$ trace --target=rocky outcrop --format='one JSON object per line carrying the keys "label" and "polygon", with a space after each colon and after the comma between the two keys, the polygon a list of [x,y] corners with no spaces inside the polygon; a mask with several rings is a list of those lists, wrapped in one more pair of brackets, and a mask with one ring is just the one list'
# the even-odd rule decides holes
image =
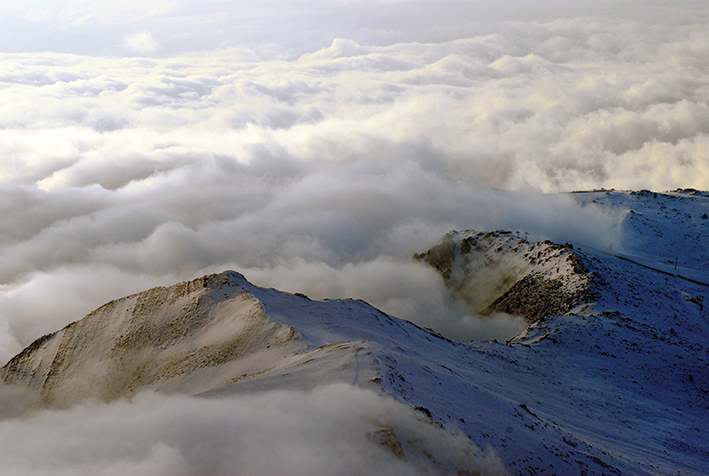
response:
{"label": "rocky outcrop", "polygon": [[551,315],[564,315],[579,306],[593,301],[594,295],[591,284],[592,277],[571,245],[561,245],[546,241],[531,243],[509,231],[483,232],[468,231],[460,232],[454,231],[449,233],[435,246],[423,253],[414,255],[415,259],[428,263],[440,272],[453,297],[463,301],[475,312],[485,315],[500,312],[522,316],[532,323]]}

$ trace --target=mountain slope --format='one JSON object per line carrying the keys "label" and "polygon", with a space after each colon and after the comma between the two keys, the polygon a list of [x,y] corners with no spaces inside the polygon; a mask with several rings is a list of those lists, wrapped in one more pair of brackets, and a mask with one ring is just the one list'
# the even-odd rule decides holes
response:
{"label": "mountain slope", "polygon": [[[660,201],[654,195],[604,191],[580,196],[590,206],[604,206],[627,217],[640,213],[654,220],[624,222],[627,242],[602,251],[576,244],[531,243],[511,232],[453,232],[419,258],[441,270],[454,295],[482,313],[508,312],[524,315],[532,323],[525,332],[508,343],[460,343],[385,314],[360,301],[318,301],[256,286],[237,273],[228,272],[165,288],[158,288],[114,301],[56,333],[37,340],[0,370],[2,380],[38,390],[46,405],[65,406],[87,398],[109,400],[145,389],[224,398],[241,393],[272,389],[309,388],[335,381],[370,388],[416,408],[421,417],[452,430],[458,429],[479,447],[492,447],[511,474],[568,474],[709,475],[709,375],[705,369],[709,358],[709,316],[702,299],[709,288],[702,284],[702,246],[696,245],[680,254],[685,267],[669,268],[654,254],[672,245],[669,231],[681,229],[687,216],[701,220],[707,197],[677,192],[661,200],[679,200],[684,211],[678,219],[654,208]],[[700,220],[696,229],[701,241],[709,237]],[[395,428],[383,436],[397,448]],[[638,236],[653,246],[632,242]]]}
{"label": "mountain slope", "polygon": [[634,260],[658,269],[709,282],[709,193],[692,189],[680,189],[661,193],[644,190],[639,192],[606,190],[589,192],[573,192],[574,199],[586,206],[595,206],[600,207],[612,213],[621,213],[624,218],[621,225],[623,243],[608,243],[604,250],[611,253],[618,252]]}
{"label": "mountain slope", "polygon": [[[305,337],[289,325],[275,322],[259,300],[246,289],[251,286],[239,273],[227,272],[168,287],[161,287],[111,302],[61,330],[37,340],[7,364],[0,375],[8,383],[21,384],[40,391],[44,403],[51,406],[65,406],[90,398],[109,401],[144,388],[194,395],[221,387],[239,379],[262,375],[318,358],[318,371],[330,371],[353,358],[354,348],[342,344],[343,339],[333,330],[316,329]],[[299,301],[311,302],[304,297],[284,295],[289,299],[292,310],[297,310]],[[361,308],[374,312],[369,306],[358,302],[358,317],[365,318]],[[338,377],[351,382],[353,377],[343,370]],[[342,345],[321,347],[332,342]],[[320,308],[333,306],[322,302]]]}
{"label": "mountain slope", "polygon": [[[508,401],[517,403],[519,408],[508,407],[505,414],[526,420],[527,435],[516,438],[518,427],[509,426],[509,434],[500,429],[506,424],[503,417],[491,425],[484,420],[495,419],[492,411],[475,423],[501,442],[495,447],[503,457],[515,452],[517,456],[507,460],[513,473],[524,462],[519,473],[578,474],[589,470],[576,455],[592,449],[600,452],[591,458],[604,463],[605,473],[650,474],[707,474],[709,470],[709,443],[701,436],[709,430],[709,375],[705,369],[709,356],[709,315],[703,301],[709,289],[704,263],[709,236],[706,216],[709,194],[689,189],[666,193],[601,191],[574,195],[589,206],[601,206],[626,218],[622,223],[624,242],[600,251],[582,244],[558,246],[548,242],[529,243],[509,232],[451,232],[434,248],[417,256],[440,271],[452,294],[480,312],[488,312],[489,303],[511,303],[503,310],[523,316],[533,322],[525,332],[506,345],[490,343],[471,344],[470,348],[489,357],[481,359],[488,366],[497,361],[499,372],[491,378],[476,374],[476,383],[485,390],[496,389]],[[531,439],[543,440],[542,458],[521,455],[518,444]],[[670,249],[680,261],[676,270],[668,258]],[[561,445],[549,432],[562,434]]]}
{"label": "mountain slope", "polygon": [[[665,275],[611,256],[597,256],[578,251],[577,255],[587,269],[596,276],[594,289],[597,294],[593,303],[562,315],[550,315],[534,323],[521,335],[507,345],[488,343],[471,344],[469,348],[479,353],[476,360],[494,375],[475,375],[474,380],[479,389],[469,388],[467,398],[478,399],[474,394],[494,390],[498,395],[498,403],[509,403],[499,411],[522,425],[511,425],[496,412],[481,412],[474,425],[501,442],[496,447],[511,470],[519,467],[519,474],[530,474],[537,471],[547,474],[579,474],[583,471],[594,474],[578,454],[583,454],[605,465],[601,473],[648,474],[705,474],[709,469],[709,443],[701,436],[709,430],[709,381],[707,377],[709,318],[705,308],[686,297],[703,295],[707,290],[703,286],[680,279],[670,280],[665,287]],[[520,454],[520,441],[543,441],[536,456]],[[511,453],[518,453],[512,458],[505,458]]]}

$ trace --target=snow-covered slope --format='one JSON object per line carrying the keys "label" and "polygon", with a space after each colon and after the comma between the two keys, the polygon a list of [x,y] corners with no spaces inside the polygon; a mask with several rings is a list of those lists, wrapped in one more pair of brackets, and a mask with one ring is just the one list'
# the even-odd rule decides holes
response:
{"label": "snow-covered slope", "polygon": [[[409,403],[406,389],[416,386],[438,394],[439,387],[427,376],[449,371],[445,365],[428,370],[438,360],[447,361],[451,349],[464,348],[431,331],[385,314],[362,301],[348,300],[313,301],[306,297],[258,287],[250,283],[239,273],[229,271],[164,288],[159,287],[109,303],[63,329],[35,341],[0,370],[0,376],[6,383],[37,390],[42,406],[65,407],[91,399],[108,401],[143,390],[226,398],[239,393],[279,389],[306,389],[341,382],[378,391]],[[430,442],[424,447],[400,437],[399,432],[408,433],[411,429],[384,427],[369,436],[400,458],[423,458],[434,468],[466,474],[505,474],[495,453],[478,450],[468,439],[464,445],[456,435],[449,440],[459,445],[457,453]],[[436,423],[429,411],[421,407],[418,417],[432,427]]]}
{"label": "snow-covered slope", "polygon": [[[709,470],[709,441],[703,436],[709,433],[709,372],[705,369],[709,358],[709,315],[699,299],[709,290],[705,286],[661,273],[605,253],[566,249],[530,272],[551,280],[563,266],[576,260],[588,281],[579,280],[593,301],[538,319],[525,332],[506,345],[495,343],[471,343],[468,347],[469,376],[451,387],[465,394],[457,399],[458,407],[432,399],[427,403],[435,414],[466,414],[464,426],[475,442],[483,442],[475,432],[482,432],[515,474],[678,474],[706,474]],[[517,238],[503,233],[484,234],[492,240],[510,242],[509,249],[557,248],[545,243],[530,245],[516,242]],[[544,302],[549,295],[544,287],[531,288],[524,298],[534,302]],[[459,247],[462,240],[482,234],[467,232],[449,235]],[[477,402],[472,409],[459,402]],[[493,248],[504,255],[505,246]],[[575,259],[569,260],[565,255],[573,252]]]}
{"label": "snow-covered slope", "polygon": [[[577,244],[528,243],[515,232],[452,232],[432,249],[416,256],[438,268],[454,295],[484,313],[492,303],[516,303],[495,309],[522,315],[535,322],[525,332],[507,344],[473,343],[470,348],[489,357],[476,357],[488,370],[495,364],[494,376],[474,375],[477,388],[469,389],[468,397],[477,401],[477,394],[496,389],[503,410],[481,414],[474,426],[484,426],[511,471],[521,474],[592,474],[578,454],[586,454],[603,468],[600,473],[649,474],[709,474],[709,378],[709,347],[709,313],[703,301],[708,292],[707,251],[709,246],[709,194],[689,189],[664,193],[599,191],[573,195],[588,206],[601,206],[614,214],[621,214],[624,240],[601,250]],[[542,443],[535,456],[520,450],[534,440]],[[526,421],[523,428],[507,424],[509,416]],[[482,286],[487,276],[493,279]]]}
{"label": "snow-covered slope", "polygon": [[[340,379],[354,384],[374,377],[374,365],[365,365],[368,332],[352,332],[358,325],[372,330],[395,320],[361,302],[313,302],[305,297],[258,289],[236,272],[226,272],[167,287],[160,287],[111,302],[55,333],[38,339],[4,367],[0,375],[8,383],[21,384],[40,391],[43,402],[51,406],[69,405],[88,398],[109,401],[144,388],[195,395],[244,380],[265,381],[273,376],[308,374],[308,379],[294,379],[297,386],[315,385],[317,375],[326,374],[331,381]],[[398,326],[413,327],[410,323],[396,320]],[[359,359],[363,360],[359,374],[354,363]]]}
{"label": "snow-covered slope", "polygon": [[[590,206],[602,206],[624,215],[625,242],[600,251],[580,244],[531,243],[511,232],[453,232],[434,248],[417,256],[440,270],[455,295],[482,313],[508,312],[526,316],[533,324],[521,335],[506,344],[456,342],[383,313],[360,301],[318,301],[252,285],[238,273],[228,272],[165,288],[158,288],[109,303],[78,322],[29,346],[1,370],[4,381],[37,389],[49,405],[68,405],[89,397],[109,400],[144,388],[195,395],[228,397],[233,394],[276,388],[307,388],[336,381],[371,388],[416,408],[422,417],[450,429],[459,429],[480,447],[492,447],[510,474],[709,475],[709,357],[709,314],[702,299],[707,293],[704,251],[709,237],[703,224],[707,195],[687,191],[664,194],[601,191],[575,195]],[[663,254],[674,245],[683,264],[675,270]],[[684,241],[674,241],[671,236],[689,225],[695,223]],[[397,441],[395,428],[386,440]],[[666,210],[673,203],[679,214]]]}
{"label": "snow-covered slope", "polygon": [[645,190],[638,192],[611,191],[577,192],[572,195],[582,204],[599,206],[616,213],[624,214],[622,225],[622,243],[607,243],[605,250],[612,253],[617,252],[647,265],[673,273],[708,281],[709,270],[709,193],[692,189],[679,189],[674,191],[659,193]]}

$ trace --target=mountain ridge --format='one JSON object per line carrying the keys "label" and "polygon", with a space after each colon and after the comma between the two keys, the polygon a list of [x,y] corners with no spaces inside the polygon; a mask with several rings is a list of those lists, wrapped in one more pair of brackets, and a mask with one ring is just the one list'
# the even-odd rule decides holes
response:
{"label": "mountain ridge", "polygon": [[[131,371],[121,380],[105,373],[93,380],[84,378],[113,358],[120,360],[122,346],[129,350],[120,368],[138,370],[146,377],[134,385],[134,392],[145,389],[222,398],[246,392],[288,388],[311,388],[334,381],[367,388],[410,406],[431,423],[464,433],[477,447],[491,447],[511,474],[574,474],[701,475],[709,472],[709,443],[701,436],[709,432],[709,377],[705,369],[709,356],[709,315],[702,301],[706,286],[671,275],[666,256],[653,252],[672,249],[672,234],[691,220],[699,237],[709,238],[701,217],[709,202],[703,194],[682,201],[685,191],[669,196],[601,191],[583,195],[585,206],[607,206],[624,214],[625,237],[644,237],[601,251],[582,245],[531,242],[510,232],[453,232],[445,236],[438,251],[421,253],[417,258],[435,266],[449,283],[451,292],[474,309],[526,313],[529,328],[507,343],[455,341],[386,314],[359,300],[318,301],[253,285],[237,272],[226,272],[116,300],[89,314],[106,334],[91,345],[92,326],[74,324],[35,341],[2,369],[1,379],[39,388],[49,381],[46,402],[66,406],[76,397],[115,398],[129,394]],[[697,244],[678,257],[681,264],[675,274],[702,277],[702,244]],[[67,339],[63,358],[53,362],[67,329],[87,331],[86,341]],[[121,382],[126,393],[78,391],[82,384],[117,385]],[[149,363],[159,370],[169,356],[184,366],[168,375],[137,365]],[[151,316],[158,322],[179,323],[172,326],[128,326],[134,316],[139,324]],[[235,345],[230,336],[247,336],[253,347]],[[645,245],[659,225],[665,231],[650,248]],[[525,276],[561,287],[530,285]],[[67,372],[69,384],[59,386],[61,372]],[[667,206],[677,200],[678,214]],[[221,345],[239,350],[225,353]],[[74,357],[76,366],[64,364]],[[631,218],[641,213],[647,220]]]}

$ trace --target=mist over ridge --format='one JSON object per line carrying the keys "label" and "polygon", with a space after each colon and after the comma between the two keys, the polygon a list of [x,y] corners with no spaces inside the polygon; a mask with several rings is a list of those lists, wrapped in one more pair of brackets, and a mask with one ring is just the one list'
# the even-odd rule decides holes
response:
{"label": "mist over ridge", "polygon": [[[416,256],[441,274],[449,291],[486,316],[501,312],[523,316],[533,323],[508,343],[462,343],[385,314],[361,300],[311,300],[306,296],[255,286],[233,270],[150,290],[110,302],[62,330],[38,339],[0,370],[0,378],[14,386],[0,385],[0,433],[19,434],[9,448],[9,468],[31,474],[57,464],[58,455],[66,453],[65,436],[91,450],[68,456],[69,468],[88,471],[96,464],[102,473],[123,470],[188,474],[217,471],[232,472],[327,474],[344,467],[345,473],[448,474],[464,469],[473,474],[524,474],[583,468],[587,474],[671,474],[678,470],[700,473],[707,467],[704,434],[708,380],[702,371],[709,328],[703,301],[708,285],[706,281],[709,192],[686,189],[669,193],[597,191],[579,194],[579,201],[628,210],[622,227],[634,230],[636,242],[621,251],[540,241],[512,232],[450,232],[433,248]],[[46,456],[40,465],[27,466],[31,451],[22,444],[41,426],[48,437],[35,440]],[[84,441],[86,435],[101,435],[102,425],[117,418],[124,422],[106,439]],[[32,408],[35,391],[42,405],[70,408],[61,411]],[[267,457],[271,451],[294,455],[296,461]],[[127,442],[137,430],[141,433],[139,446]],[[676,445],[676,435],[683,435],[685,445]],[[666,254],[679,252],[673,264]]]}

